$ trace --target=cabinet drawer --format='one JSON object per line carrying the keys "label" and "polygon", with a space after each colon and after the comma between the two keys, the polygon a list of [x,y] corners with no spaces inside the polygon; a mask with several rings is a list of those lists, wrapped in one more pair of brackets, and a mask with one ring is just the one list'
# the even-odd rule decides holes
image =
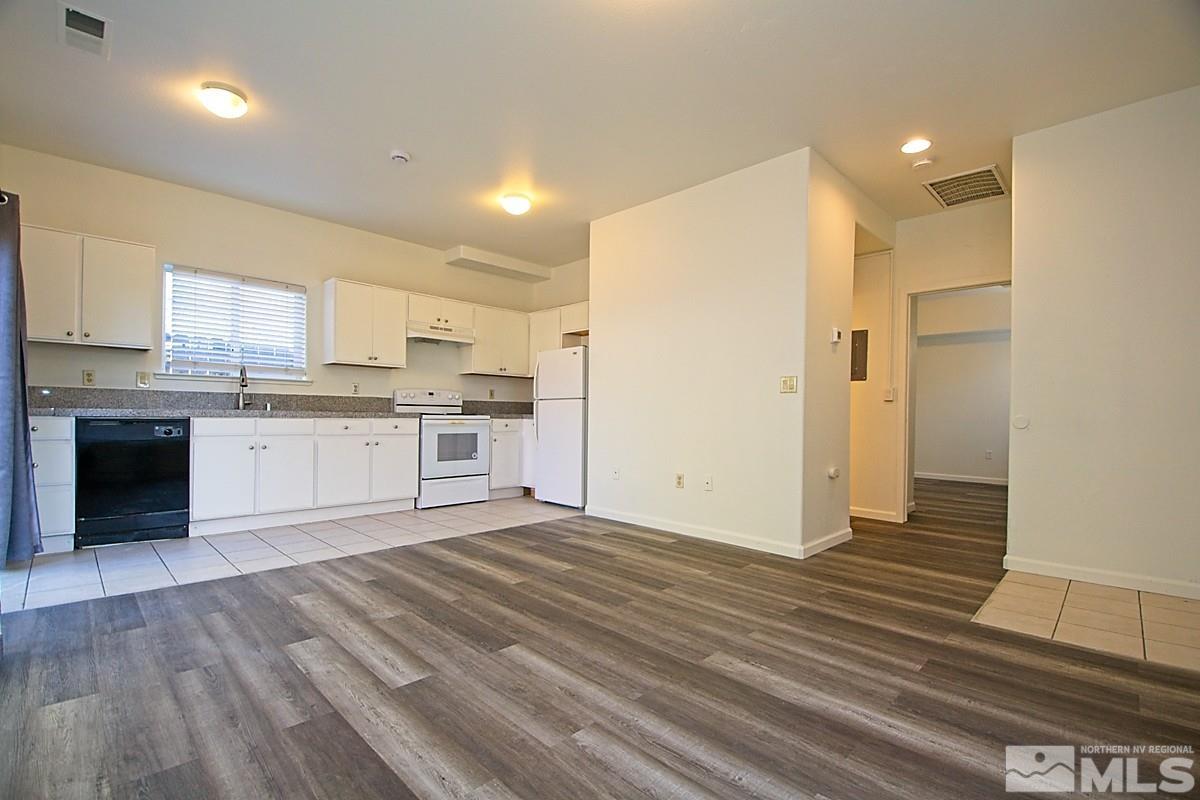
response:
{"label": "cabinet drawer", "polygon": [[361,418],[329,418],[325,419],[316,419],[315,425],[316,435],[367,435],[370,431],[370,420]]}
{"label": "cabinet drawer", "polygon": [[504,432],[509,431],[520,432],[522,419],[493,419],[491,422],[493,432]]}
{"label": "cabinet drawer", "polygon": [[257,431],[260,436],[291,435],[312,435],[314,431],[314,419],[282,418],[259,418],[257,422]]}
{"label": "cabinet drawer", "polygon": [[32,440],[47,439],[73,439],[74,417],[45,417],[30,417],[30,435]]}
{"label": "cabinet drawer", "polygon": [[60,440],[50,441],[39,440],[32,443],[35,485],[54,485],[73,484],[74,478],[73,456],[74,446],[73,442]]}
{"label": "cabinet drawer", "polygon": [[256,419],[251,417],[241,417],[237,418],[193,418],[191,433],[192,437],[213,436],[254,436],[256,428]]}
{"label": "cabinet drawer", "polygon": [[419,433],[419,419],[413,418],[393,418],[389,419],[370,419],[370,427],[371,433],[378,435],[394,434],[415,435]]}

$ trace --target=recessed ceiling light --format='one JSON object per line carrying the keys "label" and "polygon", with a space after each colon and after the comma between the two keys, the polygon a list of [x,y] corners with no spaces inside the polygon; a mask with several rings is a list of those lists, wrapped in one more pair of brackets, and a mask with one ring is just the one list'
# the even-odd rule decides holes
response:
{"label": "recessed ceiling light", "polygon": [[248,111],[248,104],[245,94],[235,87],[217,82],[210,81],[202,84],[199,93],[199,98],[202,104],[213,114],[223,118],[231,119],[243,116]]}
{"label": "recessed ceiling light", "polygon": [[506,212],[512,215],[523,215],[531,209],[532,203],[531,199],[527,196],[522,194],[506,194],[500,198],[500,204]]}
{"label": "recessed ceiling light", "polygon": [[931,141],[923,138],[914,138],[904,143],[901,147],[901,152],[908,154],[914,154],[922,152],[931,147]]}

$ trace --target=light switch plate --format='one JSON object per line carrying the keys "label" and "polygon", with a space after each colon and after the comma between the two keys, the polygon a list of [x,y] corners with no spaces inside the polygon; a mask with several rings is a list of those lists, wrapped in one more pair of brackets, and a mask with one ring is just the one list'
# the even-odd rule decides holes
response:
{"label": "light switch plate", "polygon": [[798,389],[798,376],[791,375],[793,376],[782,376],[780,379],[780,393],[797,393]]}
{"label": "light switch plate", "polygon": [[95,386],[95,371],[90,369],[86,369],[82,371],[82,386]]}
{"label": "light switch plate", "polygon": [[833,327],[831,331],[830,341],[833,345],[841,342],[843,337],[843,331],[837,327]]}
{"label": "light switch plate", "polygon": [[150,373],[146,371],[137,371],[135,377],[136,387],[145,389],[150,387]]}

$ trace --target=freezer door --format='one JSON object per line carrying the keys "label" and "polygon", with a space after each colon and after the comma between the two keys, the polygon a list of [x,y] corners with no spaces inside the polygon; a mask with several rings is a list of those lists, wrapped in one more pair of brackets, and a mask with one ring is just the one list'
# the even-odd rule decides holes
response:
{"label": "freezer door", "polygon": [[535,399],[573,399],[586,397],[587,347],[576,347],[542,352],[538,354],[534,387]]}
{"label": "freezer door", "polygon": [[586,433],[585,400],[575,399],[537,401],[535,411],[536,435],[535,496],[537,500],[580,508],[584,507],[586,466],[585,445]]}

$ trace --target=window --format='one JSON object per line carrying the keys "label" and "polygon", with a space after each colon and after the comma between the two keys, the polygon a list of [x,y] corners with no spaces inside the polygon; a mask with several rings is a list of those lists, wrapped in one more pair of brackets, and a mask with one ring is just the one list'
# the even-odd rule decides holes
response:
{"label": "window", "polygon": [[306,327],[306,291],[303,287],[167,264],[164,268],[164,370],[171,374],[209,376],[236,376],[243,365],[251,377],[302,380],[307,378]]}

